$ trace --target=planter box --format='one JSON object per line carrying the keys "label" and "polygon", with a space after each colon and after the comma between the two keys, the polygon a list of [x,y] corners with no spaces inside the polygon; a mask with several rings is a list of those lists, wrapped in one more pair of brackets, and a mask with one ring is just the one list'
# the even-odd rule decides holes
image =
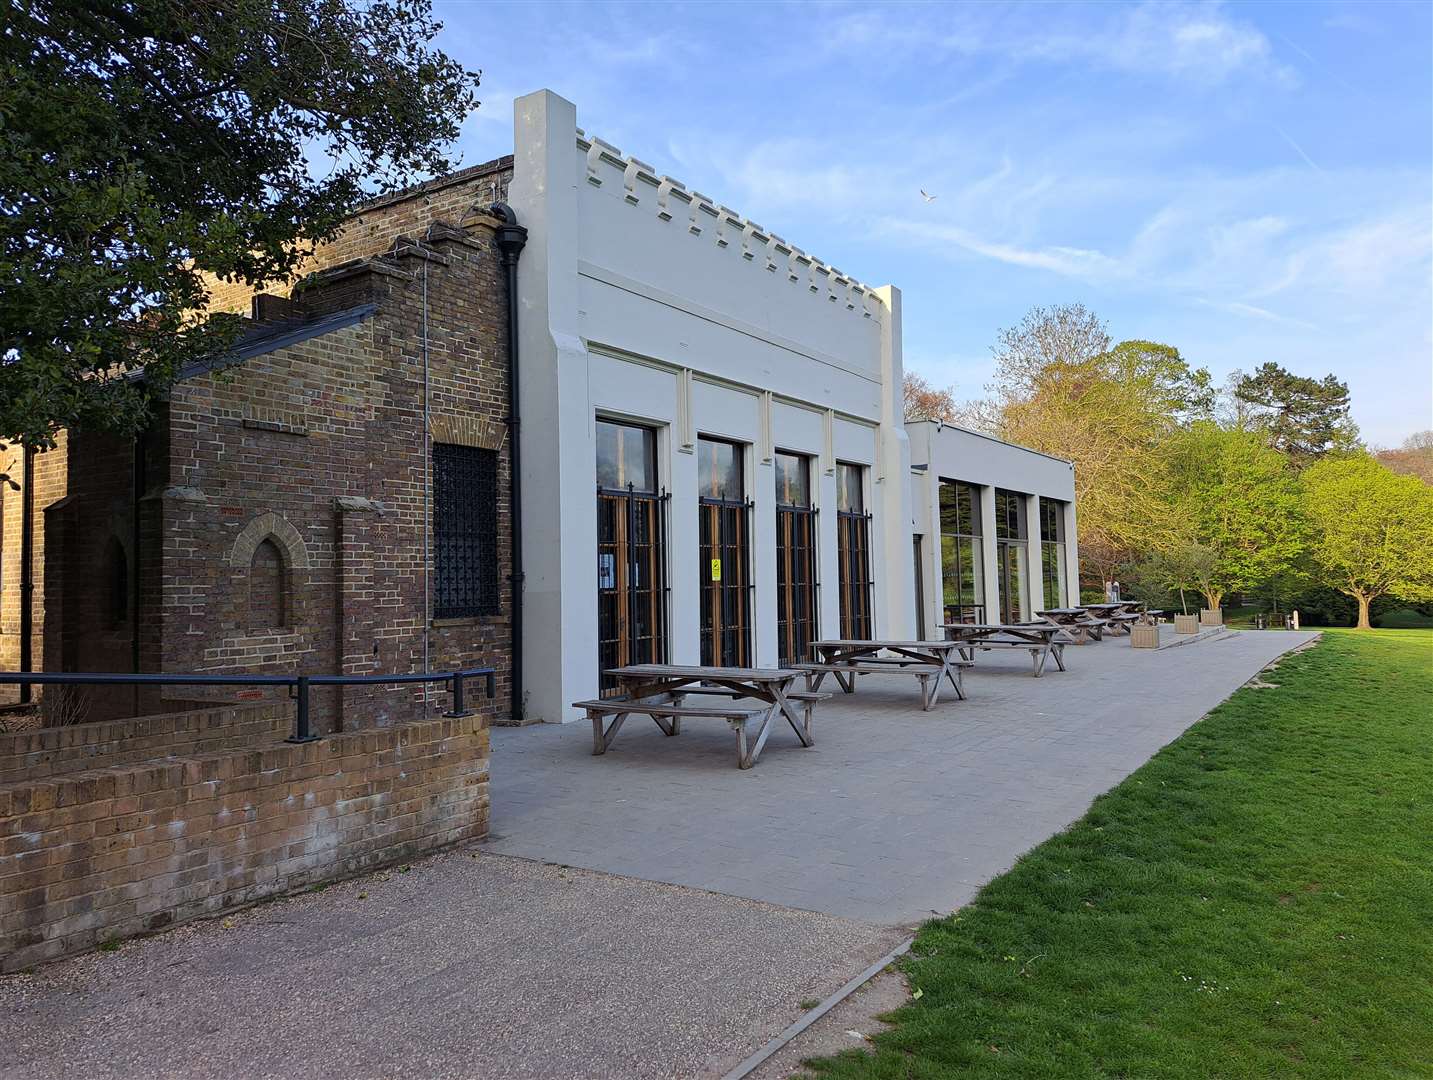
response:
{"label": "planter box", "polygon": [[1205,626],[1217,626],[1222,625],[1223,621],[1222,616],[1222,609],[1201,609],[1199,620],[1200,625]]}
{"label": "planter box", "polygon": [[1131,627],[1130,636],[1130,643],[1132,648],[1159,648],[1159,629],[1157,624],[1149,625],[1135,625]]}
{"label": "planter box", "polygon": [[1176,634],[1196,634],[1199,630],[1199,616],[1176,614],[1173,618]]}

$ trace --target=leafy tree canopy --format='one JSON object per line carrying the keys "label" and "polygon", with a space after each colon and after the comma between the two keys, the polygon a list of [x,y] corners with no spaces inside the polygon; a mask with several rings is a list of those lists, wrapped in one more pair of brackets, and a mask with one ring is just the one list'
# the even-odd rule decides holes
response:
{"label": "leafy tree canopy", "polygon": [[1408,437],[1399,448],[1378,451],[1375,455],[1380,462],[1395,472],[1417,477],[1427,484],[1433,485],[1433,430],[1425,430]]}
{"label": "leafy tree canopy", "polygon": [[[224,347],[236,331],[233,319],[195,320],[207,301],[203,272],[256,286],[290,277],[315,242],[331,238],[360,199],[450,167],[442,152],[475,102],[477,76],[428,45],[440,27],[427,0],[3,0],[5,15],[0,34],[0,440],[43,449],[65,425],[132,433],[143,425],[151,395],[164,389],[182,364]],[[142,364],[145,384],[122,377]]]}
{"label": "leafy tree canopy", "polygon": [[904,415],[905,421],[953,421],[959,410],[952,387],[938,388],[923,377],[913,372],[905,372],[903,381]]}
{"label": "leafy tree canopy", "polygon": [[1357,442],[1357,429],[1350,418],[1348,386],[1330,374],[1321,380],[1295,375],[1274,362],[1265,362],[1253,374],[1241,376],[1235,386],[1233,395],[1251,411],[1253,420],[1263,426],[1273,447],[1288,456],[1295,465],[1301,466],[1332,451],[1351,449]]}
{"label": "leafy tree canopy", "polygon": [[1342,459],[1328,459],[1309,467],[1302,475],[1305,510],[1314,532],[1313,559],[1325,573],[1328,583],[1358,602],[1360,628],[1369,628],[1369,604],[1383,594],[1414,602],[1433,600],[1433,489],[1415,477],[1396,474],[1366,454]]}
{"label": "leafy tree canopy", "polygon": [[977,425],[1013,442],[1075,461],[1081,558],[1108,578],[1131,553],[1157,546],[1168,533],[1169,516],[1162,502],[1165,464],[1158,445],[1184,421],[1209,415],[1215,395],[1208,371],[1192,368],[1175,347],[1137,339],[1113,345],[1102,321],[1080,304],[1032,309],[1018,326],[1001,332],[994,350],[997,368],[992,401],[973,407]]}
{"label": "leafy tree canopy", "polygon": [[1258,434],[1229,429],[1208,421],[1197,422],[1173,435],[1165,445],[1170,523],[1178,539],[1175,546],[1198,545],[1214,552],[1213,569],[1198,586],[1212,609],[1218,607],[1225,591],[1255,589],[1298,564],[1307,547],[1296,478],[1286,469],[1284,456],[1266,446]]}

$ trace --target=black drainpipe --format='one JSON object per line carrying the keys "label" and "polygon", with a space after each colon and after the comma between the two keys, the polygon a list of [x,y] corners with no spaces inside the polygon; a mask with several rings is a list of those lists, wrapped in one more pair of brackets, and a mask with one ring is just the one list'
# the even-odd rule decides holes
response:
{"label": "black drainpipe", "polygon": [[[34,449],[26,446],[23,457],[23,478],[20,571],[20,620],[19,624],[20,646],[19,664],[21,673],[33,671],[33,605],[34,583],[33,567],[34,499]],[[31,683],[21,683],[19,702],[27,705],[32,699]]]}
{"label": "black drainpipe", "polygon": [[512,593],[511,638],[511,690],[510,723],[521,723],[524,716],[522,665],[523,598],[524,578],[522,557],[518,326],[519,312],[517,277],[519,257],[527,241],[527,229],[518,224],[515,212],[504,203],[495,203],[488,212],[502,222],[496,231],[495,242],[501,253],[506,275],[509,406],[508,429],[510,456],[511,589]]}

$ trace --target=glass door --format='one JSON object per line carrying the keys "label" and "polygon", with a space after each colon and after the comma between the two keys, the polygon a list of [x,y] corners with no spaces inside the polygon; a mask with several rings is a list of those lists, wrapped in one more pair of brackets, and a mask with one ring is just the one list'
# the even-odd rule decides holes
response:
{"label": "glass door", "polygon": [[810,475],[810,457],[778,451],[775,456],[777,523],[778,652],[781,666],[811,659],[810,646],[816,628],[816,510],[811,504]]}
{"label": "glass door", "polygon": [[751,661],[751,587],[749,567],[750,504],[744,496],[742,448],[727,441],[698,437],[699,566],[701,607],[701,663],[711,666],[748,667]]}
{"label": "glass door", "polygon": [[864,466],[844,463],[837,464],[838,512],[838,552],[841,637],[848,640],[870,640],[872,636],[870,550],[870,528],[871,516],[864,508]]}
{"label": "glass door", "polygon": [[1000,618],[1002,623],[1017,623],[1025,620],[1023,589],[1026,580],[1028,555],[1026,537],[1025,497],[1019,493],[997,489],[995,493],[998,585]]}
{"label": "glass door", "polygon": [[597,473],[598,639],[600,686],[604,695],[616,691],[615,681],[604,673],[610,669],[636,663],[659,663],[667,660],[665,522],[666,496],[657,491],[655,432],[647,428],[601,420],[597,421]]}

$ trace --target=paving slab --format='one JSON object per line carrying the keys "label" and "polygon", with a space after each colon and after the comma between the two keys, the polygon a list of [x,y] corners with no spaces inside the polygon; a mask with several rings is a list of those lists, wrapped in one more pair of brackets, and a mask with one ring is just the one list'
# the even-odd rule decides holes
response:
{"label": "paving slab", "polygon": [[608,753],[593,757],[589,724],[547,725],[493,731],[491,851],[711,890],[868,922],[908,926],[959,907],[1027,850],[1081,817],[1094,797],[1112,787],[1278,656],[1316,637],[1315,633],[1235,631],[1173,649],[1132,649],[1126,636],[1066,649],[1067,669],[1032,678],[1029,657],[1015,650],[978,653],[966,680],[968,701],[947,700],[922,713],[914,678],[863,676],[854,695],[839,694],[816,706],[814,747],[802,748],[791,731],[775,728],[755,769],[738,770],[727,724],[688,720],[681,735],[671,739],[643,718],[631,717]]}
{"label": "paving slab", "polygon": [[0,979],[0,1076],[8,1080],[144,1078],[291,1078],[363,1080],[370,1078],[657,1078],[720,1074],[801,1015],[801,1001],[822,998],[891,949],[901,934],[886,928],[705,892],[476,852],[470,848],[420,860],[406,873],[395,870],[253,909]]}

